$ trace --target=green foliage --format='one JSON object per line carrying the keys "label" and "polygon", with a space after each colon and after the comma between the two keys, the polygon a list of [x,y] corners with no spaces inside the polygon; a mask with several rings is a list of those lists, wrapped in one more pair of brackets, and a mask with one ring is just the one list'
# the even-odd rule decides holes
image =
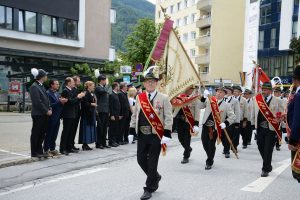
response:
{"label": "green foliage", "polygon": [[91,78],[94,77],[94,74],[91,69],[87,63],[83,63],[85,64],[75,64],[75,66],[70,69],[72,75],[85,75],[91,77]]}
{"label": "green foliage", "polygon": [[111,43],[116,49],[121,51],[125,51],[125,49],[124,42],[127,37],[132,31],[133,26],[137,23],[138,19],[145,18],[154,19],[155,10],[155,6],[147,1],[145,0],[112,0],[112,6],[115,10],[116,8],[117,15],[116,24],[112,24],[112,39]]}
{"label": "green foliage", "polygon": [[121,59],[126,63],[132,66],[134,66],[138,63],[142,63],[143,65],[145,64],[150,53],[153,47],[155,42],[158,35],[157,29],[154,21],[150,19],[140,19],[139,21],[138,19],[138,24],[134,27],[134,31],[127,37],[124,44],[125,44],[126,51],[121,53],[120,54]]}
{"label": "green foliage", "polygon": [[295,62],[297,62],[295,63],[300,62],[300,37],[298,38],[292,38],[290,44],[290,48],[293,52],[295,57]]}

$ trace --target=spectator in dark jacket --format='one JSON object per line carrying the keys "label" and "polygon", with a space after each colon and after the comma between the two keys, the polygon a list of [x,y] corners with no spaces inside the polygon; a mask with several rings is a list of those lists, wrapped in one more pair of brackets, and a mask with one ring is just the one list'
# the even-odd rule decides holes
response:
{"label": "spectator in dark jacket", "polygon": [[128,137],[130,118],[130,107],[127,92],[127,84],[126,82],[122,82],[121,84],[120,82],[120,92],[118,93],[121,109],[121,113],[119,114],[123,117],[122,118],[120,121],[120,129],[118,141],[119,145],[128,144]]}

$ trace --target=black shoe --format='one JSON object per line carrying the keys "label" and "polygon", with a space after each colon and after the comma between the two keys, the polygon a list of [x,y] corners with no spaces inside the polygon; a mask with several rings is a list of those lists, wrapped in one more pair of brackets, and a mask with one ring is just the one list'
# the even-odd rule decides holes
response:
{"label": "black shoe", "polygon": [[160,174],[158,174],[157,179],[156,185],[153,190],[154,193],[159,187],[159,183],[162,177]]}
{"label": "black shoe", "polygon": [[124,141],[123,144],[125,145],[130,143],[128,141]]}
{"label": "black shoe", "polygon": [[279,151],[280,151],[280,147],[276,147],[276,150]]}
{"label": "black shoe", "polygon": [[73,149],[68,150],[69,153],[78,153],[80,151]]}
{"label": "black shoe", "polygon": [[228,153],[226,153],[225,156],[225,158],[230,158],[230,154]]}
{"label": "black shoe", "polygon": [[113,143],[109,146],[113,147],[117,147],[120,146],[116,143]]}
{"label": "black shoe", "polygon": [[244,149],[245,149],[248,147],[246,146],[241,147]]}
{"label": "black shoe", "polygon": [[42,155],[42,157],[46,158],[53,157],[53,155],[47,151],[48,152],[44,152]]}
{"label": "black shoe", "polygon": [[104,149],[105,148],[101,145],[96,145],[96,148],[100,149]]}
{"label": "black shoe", "polygon": [[44,156],[41,154],[35,153],[30,155],[32,156],[30,157],[35,158],[42,158]]}
{"label": "black shoe", "polygon": [[106,145],[103,147],[107,148],[111,148],[111,146],[110,145]]}
{"label": "black shoe", "polygon": [[206,170],[210,170],[212,167],[212,165],[210,165],[206,164],[205,169]]}
{"label": "black shoe", "polygon": [[65,151],[60,151],[61,154],[65,155],[69,155],[69,152]]}
{"label": "black shoe", "polygon": [[151,198],[152,196],[152,194],[150,192],[146,191],[144,191],[143,195],[139,198],[142,200],[147,200]]}
{"label": "black shoe", "polygon": [[247,145],[251,145],[251,142],[248,142]]}
{"label": "black shoe", "polygon": [[268,177],[269,176],[269,172],[263,171],[262,170],[261,177]]}
{"label": "black shoe", "polygon": [[84,151],[89,151],[93,149],[91,148],[87,145],[87,144],[83,144],[82,147],[83,152]]}
{"label": "black shoe", "polygon": [[183,161],[182,159],[181,164],[185,164],[189,162],[189,158],[183,158]]}

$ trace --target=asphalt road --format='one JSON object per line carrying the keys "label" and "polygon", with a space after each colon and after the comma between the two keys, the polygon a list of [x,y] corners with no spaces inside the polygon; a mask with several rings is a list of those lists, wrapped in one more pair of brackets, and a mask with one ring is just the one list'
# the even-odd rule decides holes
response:
{"label": "asphalt road", "polygon": [[[222,153],[222,145],[218,145],[213,169],[209,171],[204,170],[206,156],[199,137],[194,138],[192,145],[193,150],[190,162],[184,166],[180,163],[183,151],[177,140],[178,136],[174,135],[171,147],[168,149],[167,156],[160,156],[159,171],[162,177],[158,191],[154,193],[152,199],[163,200],[246,200],[279,200],[300,199],[300,185],[292,178],[290,166],[290,153],[284,143],[281,151],[274,151],[273,158],[273,170],[268,178],[260,178],[262,161],[258,152],[255,142],[246,150],[239,149],[240,159],[235,159],[232,154],[230,159],[225,159]],[[52,200],[59,199],[118,200],[130,200],[139,199],[143,192],[143,188],[146,177],[136,162],[136,145],[132,144],[108,150],[94,150],[90,152],[82,152],[66,157],[60,157],[32,163],[0,169],[0,200],[35,199]]]}

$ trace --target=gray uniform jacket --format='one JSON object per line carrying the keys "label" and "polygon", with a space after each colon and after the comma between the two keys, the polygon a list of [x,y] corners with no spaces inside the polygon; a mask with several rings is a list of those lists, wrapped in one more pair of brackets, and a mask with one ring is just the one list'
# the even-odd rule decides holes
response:
{"label": "gray uniform jacket", "polygon": [[46,115],[49,110],[51,110],[50,102],[47,94],[45,89],[43,85],[39,85],[39,83],[37,82],[35,82],[31,85],[30,90],[30,95],[32,103],[32,108],[31,115],[33,116],[37,116]]}
{"label": "gray uniform jacket", "polygon": [[229,103],[236,117],[233,123],[240,123],[240,113],[241,115],[240,108],[240,103],[234,96],[230,96],[229,98],[228,96],[226,102]]}

